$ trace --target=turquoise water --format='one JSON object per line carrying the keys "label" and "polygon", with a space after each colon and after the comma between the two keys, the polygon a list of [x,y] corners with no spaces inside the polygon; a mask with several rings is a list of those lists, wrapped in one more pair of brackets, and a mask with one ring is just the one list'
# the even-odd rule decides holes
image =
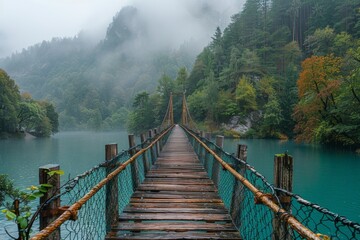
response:
{"label": "turquoise water", "polygon": [[311,202],[316,203],[351,220],[360,223],[360,155],[349,151],[341,150],[317,145],[297,144],[292,141],[267,140],[251,139],[238,140],[234,139],[225,139],[224,146],[225,151],[235,154],[237,145],[239,143],[248,145],[248,163],[253,166],[259,172],[266,177],[269,182],[273,183],[273,168],[274,154],[287,152],[294,157],[294,169],[293,192],[298,194]]}
{"label": "turquoise water", "polygon": [[105,145],[111,143],[117,143],[119,151],[123,150],[128,148],[127,134],[124,130],[120,132],[64,132],[56,134],[50,138],[40,139],[35,138],[25,139],[0,140],[0,174],[8,174],[15,182],[19,186],[25,187],[29,185],[38,183],[38,167],[51,163],[60,164],[61,169],[65,171],[63,178],[73,177],[104,161],[105,157]]}
{"label": "turquoise water", "polygon": [[[23,189],[29,186],[38,184],[38,167],[51,163],[60,164],[61,169],[65,171],[65,175],[61,177],[63,182],[70,177],[70,179],[81,173],[104,161],[105,157],[105,144],[113,143],[117,143],[119,151],[123,150],[128,148],[127,132],[123,131],[118,132],[65,132],[59,133],[49,138],[40,139],[34,138],[18,139],[0,140],[0,174],[7,174],[13,179],[17,187]],[[16,228],[13,223],[5,220],[4,216],[0,212],[0,239],[11,239],[5,234],[4,227],[11,233],[15,233]]]}
{"label": "turquoise water", "polygon": [[[294,157],[294,191],[306,199],[347,217],[352,221],[360,222],[360,156],[351,152],[311,145],[297,144],[291,141],[284,142],[275,140],[243,140],[225,139],[225,150],[230,153],[236,152],[237,143],[248,144],[248,162],[252,165],[271,182],[273,177],[273,155],[287,151]],[[38,183],[38,167],[50,163],[58,163],[65,172],[64,180],[77,175],[104,161],[105,155],[105,144],[112,143],[118,143],[119,151],[128,148],[127,134],[124,130],[119,132],[67,132],[59,133],[50,138],[44,139],[38,139],[34,138],[24,139],[0,140],[0,174],[8,174],[15,182],[17,186],[21,188]],[[4,226],[10,224],[0,215],[0,240],[4,235]]]}

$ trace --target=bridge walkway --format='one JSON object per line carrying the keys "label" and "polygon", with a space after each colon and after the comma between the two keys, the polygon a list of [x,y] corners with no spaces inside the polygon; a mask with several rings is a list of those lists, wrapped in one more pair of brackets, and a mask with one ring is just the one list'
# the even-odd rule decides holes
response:
{"label": "bridge walkway", "polygon": [[222,201],[218,195],[217,190],[213,183],[209,178],[204,168],[198,159],[189,142],[184,132],[179,126],[175,126],[171,135],[168,141],[153,167],[147,174],[145,180],[138,188],[131,198],[129,203],[119,217],[117,225],[113,226],[111,231],[105,238],[109,240],[116,239],[236,239],[241,239],[238,231],[233,224],[231,219]]}

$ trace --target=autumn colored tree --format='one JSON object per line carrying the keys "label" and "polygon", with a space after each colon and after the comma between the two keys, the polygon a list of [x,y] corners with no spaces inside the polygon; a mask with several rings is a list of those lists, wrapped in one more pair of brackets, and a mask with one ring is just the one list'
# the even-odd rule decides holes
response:
{"label": "autumn colored tree", "polygon": [[335,125],[341,121],[341,118],[336,114],[337,104],[335,98],[337,92],[341,84],[341,78],[340,73],[342,61],[341,59],[332,55],[326,56],[313,56],[304,60],[302,63],[302,69],[297,83],[299,95],[299,103],[295,106],[294,117],[297,123],[295,127],[295,130],[298,134],[296,138],[299,141],[312,141],[316,139],[317,132],[317,128],[324,125],[324,121],[330,126]]}

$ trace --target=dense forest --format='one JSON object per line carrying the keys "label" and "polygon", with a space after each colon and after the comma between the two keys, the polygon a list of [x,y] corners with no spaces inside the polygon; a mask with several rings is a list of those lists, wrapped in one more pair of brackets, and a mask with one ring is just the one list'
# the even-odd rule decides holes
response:
{"label": "dense forest", "polygon": [[[137,133],[160,124],[165,113],[171,92],[174,96],[175,119],[179,122],[181,109],[181,95],[185,93],[192,116],[200,128],[212,131],[220,131],[232,136],[267,138],[294,138],[299,141],[315,142],[359,148],[360,142],[360,0],[247,0],[241,12],[233,16],[229,25],[223,29],[218,27],[206,47],[198,51],[194,50],[192,42],[186,42],[177,50],[169,48],[155,49],[149,45],[149,27],[135,7],[125,7],[116,15],[107,30],[105,38],[99,44],[89,44],[85,35],[81,34],[74,38],[58,38],[35,45],[0,61],[0,66],[14,78],[24,92],[30,92],[35,99],[46,99],[56,104],[61,129],[107,129],[127,126],[129,130]],[[28,94],[22,94],[16,101],[36,103]],[[206,8],[202,14],[211,14]]]}
{"label": "dense forest", "polygon": [[[153,92],[156,87],[157,80],[164,73],[175,78],[178,67],[185,66],[190,68],[197,54],[201,49],[195,50],[192,41],[186,42],[176,49],[160,46],[154,46],[149,27],[137,9],[129,6],[121,9],[107,28],[106,35],[99,43],[93,43],[83,31],[73,38],[55,38],[50,41],[44,41],[0,61],[0,66],[13,78],[23,91],[31,93],[35,99],[48,99],[56,104],[56,109],[59,113],[60,130],[83,129],[111,129],[125,127],[128,109],[135,94],[143,90]],[[207,15],[206,8],[201,15]]]}
{"label": "dense forest", "polygon": [[[316,142],[345,146],[360,147],[360,0],[337,1],[331,0],[247,0],[241,12],[233,16],[231,24],[223,30],[217,28],[209,45],[198,55],[189,75],[185,68],[180,69],[176,78],[164,75],[159,82],[158,92],[150,96],[141,92],[136,100],[143,99],[151,101],[153,116],[161,116],[158,110],[164,108],[170,91],[177,93],[185,91],[192,116],[203,128],[223,131],[233,135],[240,134],[247,137],[276,138],[294,138],[299,141]],[[144,110],[143,105],[135,101],[132,116]],[[130,127],[140,132],[140,124]],[[154,118],[157,123],[162,120]]]}
{"label": "dense forest", "polygon": [[46,137],[58,131],[58,115],[55,110],[54,105],[46,101],[34,101],[29,93],[24,93],[20,95],[19,89],[14,80],[12,80],[6,72],[1,69],[0,70],[0,138],[16,134],[18,135],[25,132],[28,132],[35,136]]}

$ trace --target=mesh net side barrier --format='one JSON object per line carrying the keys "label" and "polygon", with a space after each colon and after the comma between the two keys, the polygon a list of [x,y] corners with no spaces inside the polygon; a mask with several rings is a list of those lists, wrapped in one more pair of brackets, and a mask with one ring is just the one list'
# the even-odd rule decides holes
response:
{"label": "mesh net side barrier", "polygon": [[[218,191],[233,220],[241,235],[245,239],[294,239],[313,238],[301,236],[293,227],[286,223],[290,216],[296,218],[299,222],[313,233],[315,233],[315,239],[360,239],[360,225],[338,215],[333,213],[326,209],[301,198],[300,196],[281,189],[276,188],[251,166],[247,163],[224,151],[215,144],[193,132],[186,131],[190,142],[202,163],[207,171],[210,178],[214,179],[218,178]],[[198,138],[220,157],[223,161],[234,169],[261,192],[279,206],[279,211],[273,211],[256,199],[255,194],[244,185],[229,171],[221,166],[219,176],[215,176],[213,169],[219,163],[194,137]],[[281,204],[278,195],[280,192],[285,195],[291,197],[291,210],[285,213],[280,211]]]}
{"label": "mesh net side barrier", "polygon": [[[56,220],[46,228],[40,232],[34,235],[31,239],[44,239],[56,229],[60,228],[61,239],[104,239],[108,229],[106,229],[106,212],[108,212],[117,219],[118,216],[129,202],[131,196],[134,192],[135,188],[134,180],[139,184],[144,180],[147,169],[146,166],[151,166],[157,159],[156,148],[165,144],[171,132],[172,127],[169,127],[152,138],[148,138],[147,140],[136,146],[120,153],[111,160],[98,165],[78,176],[68,181],[62,188],[62,193],[52,198],[50,202],[60,197],[62,206],[71,206]],[[118,198],[118,208],[107,209],[106,203],[115,201]],[[116,192],[111,191],[109,184],[111,182],[118,188]],[[90,194],[94,194],[87,200],[82,199]],[[71,210],[74,206],[81,208],[75,211]],[[100,188],[101,183],[106,183]],[[113,179],[107,182],[107,178]],[[159,145],[154,143],[159,141]],[[136,153],[132,156],[135,151]]]}

